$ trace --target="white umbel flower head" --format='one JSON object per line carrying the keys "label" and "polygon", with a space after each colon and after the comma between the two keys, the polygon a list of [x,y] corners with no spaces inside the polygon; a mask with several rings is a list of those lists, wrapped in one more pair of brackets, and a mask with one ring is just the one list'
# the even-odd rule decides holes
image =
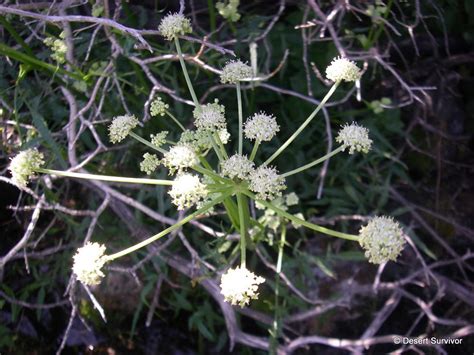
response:
{"label": "white umbel flower head", "polygon": [[246,179],[249,175],[254,169],[255,164],[251,161],[245,155],[236,154],[221,162],[222,176],[228,177],[232,179],[237,177],[242,180]]}
{"label": "white umbel flower head", "polygon": [[118,143],[125,139],[132,129],[133,129],[137,126],[139,122],[137,118],[133,115],[126,115],[120,116],[115,117],[109,127],[109,138],[112,143]]}
{"label": "white umbel flower head", "polygon": [[244,306],[249,304],[250,300],[258,298],[258,285],[262,284],[266,279],[256,275],[244,267],[238,267],[234,269],[230,269],[222,276],[220,285],[221,289],[221,293],[224,297],[225,301],[230,303],[233,305],[238,305],[243,308]]}
{"label": "white umbel flower head", "polygon": [[381,264],[390,260],[395,261],[398,256],[404,247],[405,241],[402,230],[398,222],[394,221],[393,218],[384,216],[374,218],[365,226],[360,229],[359,234],[359,242],[361,246],[365,251],[365,255],[371,263]]}
{"label": "white umbel flower head", "polygon": [[148,175],[150,175],[157,169],[160,164],[160,159],[154,154],[146,153],[143,155],[143,159],[140,165],[140,170],[144,172]]}
{"label": "white umbel flower head", "polygon": [[252,68],[246,64],[239,60],[235,61],[231,61],[227,62],[222,71],[221,76],[221,83],[228,83],[235,84],[242,80],[247,79],[252,77]]}
{"label": "white umbel flower head", "polygon": [[340,130],[337,137],[336,136],[336,141],[342,145],[344,150],[349,149],[349,154],[353,154],[356,150],[358,152],[367,153],[371,149],[372,141],[369,137],[369,132],[367,128],[358,125],[354,121],[350,125],[346,124]]}
{"label": "white umbel flower head", "polygon": [[336,57],[326,69],[326,77],[330,80],[334,82],[340,81],[353,82],[357,81],[361,76],[361,71],[354,62],[347,59],[348,58]]}
{"label": "white umbel flower head", "polygon": [[205,185],[200,181],[199,177],[191,174],[181,174],[173,181],[172,189],[168,192],[172,199],[172,203],[177,206],[177,209],[180,210],[191,207],[196,204],[205,199],[208,194],[208,191]]}
{"label": "white umbel flower head", "polygon": [[156,97],[151,103],[150,108],[150,112],[151,116],[155,117],[160,116],[164,116],[169,107],[169,105],[165,103],[161,97]]}
{"label": "white umbel flower head", "polygon": [[20,187],[26,187],[29,180],[35,176],[35,170],[40,168],[44,163],[44,155],[34,148],[32,148],[23,151],[18,154],[12,159],[10,164],[9,169],[11,173],[13,183]]}
{"label": "white umbel flower head", "polygon": [[170,149],[164,156],[162,162],[170,171],[171,175],[176,171],[180,172],[184,169],[192,167],[198,163],[198,158],[194,150],[188,145],[176,145],[170,148]]}
{"label": "white umbel flower head", "polygon": [[98,243],[87,242],[83,247],[79,248],[73,257],[74,261],[72,269],[78,280],[87,285],[97,285],[104,276],[104,274],[101,269],[107,261],[107,257],[105,255],[105,246]]}
{"label": "white umbel flower head", "polygon": [[180,35],[184,35],[192,32],[191,22],[184,15],[176,13],[172,13],[164,17],[160,23],[158,29],[161,35],[165,37],[169,41],[173,40]]}
{"label": "white umbel flower head", "polygon": [[249,178],[250,182],[249,185],[249,189],[257,194],[257,199],[268,200],[273,200],[278,197],[282,196],[282,191],[286,189],[285,179],[279,175],[277,170],[273,167],[261,166],[255,170],[250,173]]}
{"label": "white umbel flower head", "polygon": [[264,141],[270,141],[276,134],[280,130],[280,126],[277,124],[276,119],[273,115],[269,115],[263,112],[260,112],[255,114],[247,120],[244,126],[244,133],[246,138],[251,140]]}
{"label": "white umbel flower head", "polygon": [[224,114],[225,112],[225,106],[217,104],[220,102],[216,99],[214,103],[210,103],[194,109],[193,114],[195,119],[194,124],[198,129],[209,130],[214,131],[226,128],[226,122]]}

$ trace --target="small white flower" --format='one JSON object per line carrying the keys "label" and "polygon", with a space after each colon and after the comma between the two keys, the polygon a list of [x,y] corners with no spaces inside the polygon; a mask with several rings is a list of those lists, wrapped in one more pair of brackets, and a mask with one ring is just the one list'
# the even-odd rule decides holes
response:
{"label": "small white flower", "polygon": [[196,204],[205,199],[208,194],[208,191],[205,185],[200,181],[199,177],[191,174],[181,174],[175,179],[173,183],[172,188],[168,193],[172,198],[172,203],[177,206],[177,209],[180,210],[191,207]]}
{"label": "small white flower", "polygon": [[162,131],[156,134],[150,134],[151,142],[155,147],[159,148],[166,143],[166,138],[169,132],[167,131]]}
{"label": "small white flower", "polygon": [[180,172],[184,169],[192,167],[198,163],[198,158],[194,150],[188,145],[176,145],[170,148],[170,149],[164,156],[162,162],[170,171],[171,175],[176,171]]}
{"label": "small white flower", "polygon": [[355,151],[360,152],[367,153],[370,149],[372,144],[372,140],[370,139],[368,134],[369,132],[367,128],[360,126],[353,122],[349,125],[345,124],[339,132],[337,138],[336,136],[336,141],[342,145],[344,150],[349,149],[349,154],[353,154]]}
{"label": "small white flower", "polygon": [[343,80],[347,82],[353,82],[358,80],[361,76],[361,72],[354,62],[344,58],[339,57],[334,59],[331,63],[326,69],[326,77],[331,81],[335,82]]}
{"label": "small white flower", "polygon": [[249,189],[257,194],[257,199],[268,200],[272,200],[276,198],[281,196],[282,191],[286,189],[285,179],[279,175],[277,170],[273,167],[261,166],[252,171],[249,176],[250,183],[249,184]]}
{"label": "small white flower", "polygon": [[230,303],[233,305],[238,305],[243,308],[244,306],[249,304],[250,300],[258,298],[258,285],[262,284],[266,279],[256,275],[244,267],[238,267],[234,269],[230,269],[222,276],[220,285],[221,289],[221,293],[224,297],[225,301]]}
{"label": "small white flower", "polygon": [[195,119],[194,124],[199,129],[215,131],[215,130],[224,129],[226,128],[226,122],[224,114],[225,112],[225,107],[218,104],[217,98],[214,103],[210,103],[194,109],[193,114]]}
{"label": "small white flower", "polygon": [[231,61],[227,62],[222,71],[221,76],[221,83],[228,83],[235,84],[244,79],[252,78],[252,68],[246,64],[239,60],[235,61]]}
{"label": "small white flower", "polygon": [[109,138],[112,143],[118,143],[125,139],[132,129],[133,129],[137,126],[139,122],[137,118],[133,115],[126,115],[120,116],[115,117],[109,127]]}
{"label": "small white flower", "polygon": [[224,145],[228,143],[230,139],[230,133],[226,130],[228,129],[220,129],[218,132],[218,134],[219,138]]}
{"label": "small white flower", "polygon": [[172,14],[169,14],[162,19],[158,28],[160,34],[170,41],[173,40],[180,35],[184,35],[192,32],[191,21],[181,14],[176,13]]}
{"label": "small white flower", "polygon": [[72,269],[78,280],[87,285],[97,285],[104,276],[104,274],[101,269],[107,261],[107,258],[104,253],[106,249],[105,246],[98,243],[87,242],[83,247],[79,248],[73,257],[74,261]]}
{"label": "small white flower", "polygon": [[143,155],[143,159],[140,165],[140,170],[144,172],[148,175],[151,175],[157,168],[160,164],[160,159],[154,154],[146,153]]}
{"label": "small white flower", "polygon": [[242,180],[246,179],[250,173],[254,170],[254,165],[256,165],[245,156],[238,154],[236,154],[221,163],[222,175],[228,177],[232,179],[237,177]]}
{"label": "small white flower", "polygon": [[368,225],[361,228],[359,232],[359,242],[361,246],[365,251],[365,255],[371,263],[381,264],[390,260],[395,261],[398,256],[403,249],[405,244],[405,240],[403,236],[403,232],[398,222],[394,221],[391,217],[382,216],[373,218],[368,224]]}
{"label": "small white flower", "polygon": [[9,169],[11,173],[13,183],[20,187],[26,187],[29,180],[35,176],[35,170],[40,168],[44,163],[44,156],[37,149],[33,148],[22,151],[18,154],[12,159],[10,164]]}
{"label": "small white flower", "polygon": [[276,119],[273,115],[268,115],[263,112],[260,112],[255,114],[247,120],[244,126],[244,133],[247,139],[260,141],[270,141],[276,134],[280,129],[279,125],[277,124]]}
{"label": "small white flower", "polygon": [[169,105],[164,102],[161,97],[156,97],[151,103],[150,108],[150,112],[151,116],[155,117],[160,116],[164,116],[166,113],[166,111],[169,107]]}
{"label": "small white flower", "polygon": [[285,196],[285,202],[287,206],[293,206],[298,204],[299,202],[299,197],[295,194],[297,193],[291,192]]}

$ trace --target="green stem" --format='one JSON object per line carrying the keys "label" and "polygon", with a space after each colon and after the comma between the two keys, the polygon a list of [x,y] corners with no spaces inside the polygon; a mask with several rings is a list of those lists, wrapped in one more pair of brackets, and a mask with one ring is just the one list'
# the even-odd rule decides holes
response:
{"label": "green stem", "polygon": [[272,327],[271,346],[270,353],[276,354],[276,349],[278,344],[278,340],[280,332],[280,310],[279,299],[280,277],[282,267],[282,263],[284,246],[286,242],[286,226],[282,223],[282,229],[280,239],[278,252],[278,256],[276,268],[275,293],[275,306],[274,319]]}
{"label": "green stem", "polygon": [[164,185],[169,186],[173,185],[173,181],[167,180],[152,179],[138,178],[132,178],[116,176],[98,175],[95,174],[81,173],[66,171],[47,169],[40,168],[36,170],[36,171],[41,173],[75,178],[101,181],[120,182],[136,184]]}
{"label": "green stem", "polygon": [[200,166],[196,165],[197,166],[193,166],[192,169],[204,175],[207,175],[213,178],[214,180],[219,181],[226,184],[233,184],[233,181],[229,179],[223,177],[219,175],[213,171],[209,169],[204,168]]}
{"label": "green stem", "polygon": [[130,132],[129,135],[136,140],[141,143],[163,154],[167,154],[166,150],[165,150],[154,145],[149,141],[141,137],[133,132]]}
{"label": "green stem", "polygon": [[143,241],[121,251],[111,255],[107,256],[108,261],[110,261],[118,258],[133,252],[147,245],[176,230],[193,219],[197,216],[204,213],[216,204],[221,203],[225,199],[230,196],[234,192],[229,192],[224,194],[210,202],[205,205],[201,208],[161,232]]}
{"label": "green stem", "polygon": [[212,133],[209,132],[208,135],[209,138],[212,146],[215,152],[218,157],[219,161],[223,161],[224,159],[214,138],[212,134]]}
{"label": "green stem", "polygon": [[282,217],[286,218],[291,221],[298,225],[302,225],[312,230],[331,236],[336,237],[347,240],[358,241],[359,237],[355,235],[345,233],[332,230],[312,223],[299,218],[275,206],[271,203],[263,200],[257,199],[255,195],[248,191],[244,190],[241,192],[253,199],[261,204],[267,208],[272,210]]}
{"label": "green stem", "polygon": [[254,144],[249,160],[252,161],[254,160],[260,144],[260,140],[257,139]]}
{"label": "green stem", "polygon": [[178,54],[179,59],[188,88],[192,97],[193,102],[196,107],[200,107],[199,100],[198,102],[197,97],[195,93],[188,73],[186,67],[180,45],[179,40],[176,36],[175,38],[175,44]]}
{"label": "green stem", "polygon": [[221,151],[222,155],[225,159],[228,159],[228,155],[224,145],[221,140],[219,135],[218,132],[214,132],[213,135],[215,137],[215,141],[216,141]]}
{"label": "green stem", "polygon": [[243,145],[243,121],[242,102],[241,93],[240,82],[237,82],[236,87],[237,94],[238,112],[239,135],[238,140],[238,153],[242,155]]}
{"label": "green stem", "polygon": [[312,162],[295,169],[290,171],[283,174],[280,175],[285,178],[287,177],[301,172],[319,164],[330,158],[343,150],[344,148],[343,146],[339,146],[339,147],[329,153],[318,159]]}
{"label": "green stem", "polygon": [[244,268],[246,267],[246,228],[247,230],[246,219],[245,208],[244,203],[246,203],[246,199],[241,193],[237,193],[237,198],[239,217],[240,240],[241,258],[241,267]]}
{"label": "green stem", "polygon": [[165,110],[165,112],[179,127],[182,131],[185,131],[185,129],[183,125],[178,121],[178,119],[167,110]]}
{"label": "green stem", "polygon": [[265,161],[263,165],[267,165],[271,162],[283,152],[297,137],[312,120],[329,99],[335,91],[340,83],[340,81],[336,81],[325,96],[316,108],[305,121],[282,146],[280,146],[278,150],[269,158]]}

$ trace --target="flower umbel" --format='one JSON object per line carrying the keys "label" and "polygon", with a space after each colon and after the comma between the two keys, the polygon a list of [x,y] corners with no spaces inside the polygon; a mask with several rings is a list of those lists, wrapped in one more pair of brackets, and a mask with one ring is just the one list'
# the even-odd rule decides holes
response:
{"label": "flower umbel", "polygon": [[29,179],[35,176],[35,170],[40,168],[44,163],[44,158],[43,154],[36,149],[32,148],[23,151],[18,154],[12,159],[10,164],[9,169],[12,175],[12,180],[17,186],[24,187],[28,184]]}
{"label": "flower umbel", "polygon": [[254,170],[254,163],[247,158],[247,156],[236,154],[221,163],[222,173],[223,176],[228,177],[232,179],[237,177],[242,180],[246,179],[250,173]]}
{"label": "flower umbel", "polygon": [[227,62],[221,73],[221,82],[225,84],[226,83],[236,84],[238,82],[244,79],[252,78],[252,68],[246,64],[239,60],[236,61],[231,61]]}
{"label": "flower umbel", "polygon": [[161,97],[156,97],[151,103],[150,108],[150,112],[151,116],[155,117],[160,116],[164,116],[166,113],[166,111],[169,107],[169,105],[164,102]]}
{"label": "flower umbel", "polygon": [[261,166],[255,170],[250,173],[249,178],[250,182],[249,189],[257,194],[257,198],[264,200],[272,200],[282,195],[282,191],[286,189],[285,179],[279,175],[277,170],[273,167]]}
{"label": "flower umbel", "polygon": [[146,153],[143,155],[143,159],[140,165],[140,170],[144,172],[148,175],[151,175],[157,168],[160,164],[160,159],[154,154]]}
{"label": "flower umbel", "polygon": [[199,129],[209,130],[213,131],[226,128],[226,122],[224,114],[225,112],[225,106],[217,104],[220,102],[216,99],[214,103],[210,103],[194,109],[193,114],[195,119],[194,124]]}
{"label": "flower umbel", "polygon": [[176,171],[180,172],[184,169],[189,168],[197,164],[199,160],[194,150],[190,146],[186,145],[176,145],[171,147],[169,151],[165,154],[162,161],[165,166],[170,170],[170,174],[172,174]]}
{"label": "flower umbel", "polygon": [[354,122],[349,125],[345,124],[339,132],[336,138],[336,142],[340,143],[343,147],[343,151],[349,148],[349,154],[353,154],[355,151],[364,153],[368,153],[370,149],[372,144],[372,140],[370,139],[368,134],[369,132],[367,128],[358,125]]}
{"label": "flower umbel", "polygon": [[261,141],[270,141],[276,134],[280,129],[279,125],[277,124],[276,119],[273,115],[268,115],[263,112],[260,112],[255,114],[246,121],[244,129],[245,136],[247,139]]}
{"label": "flower umbel", "polygon": [[118,143],[125,139],[132,129],[133,129],[137,126],[139,122],[137,118],[133,115],[126,115],[120,116],[115,117],[109,127],[109,138],[112,143]]}
{"label": "flower umbel", "polygon": [[234,269],[230,269],[222,276],[220,285],[221,289],[221,293],[224,297],[225,301],[229,302],[233,305],[238,305],[242,308],[249,303],[251,299],[258,299],[258,285],[266,281],[265,279],[256,275],[244,267],[238,267]]}
{"label": "flower umbel", "polygon": [[191,21],[181,14],[176,13],[172,14],[169,14],[162,19],[158,28],[160,34],[170,41],[175,39],[180,35],[184,35],[192,32]]}
{"label": "flower umbel", "polygon": [[373,218],[368,224],[360,229],[359,234],[359,242],[361,246],[365,251],[365,255],[371,263],[381,264],[390,260],[395,261],[398,256],[404,247],[405,241],[402,230],[398,222],[394,221],[391,217],[382,216]]}
{"label": "flower umbel", "polygon": [[150,136],[151,142],[155,147],[159,148],[166,143],[166,138],[169,132],[167,131],[162,131],[156,134],[151,134]]}
{"label": "flower umbel", "polygon": [[74,261],[73,268],[72,267],[74,273],[77,277],[77,279],[86,285],[99,285],[101,278],[105,276],[101,269],[107,261],[107,258],[104,253],[106,249],[105,246],[98,243],[87,242],[83,247],[79,248],[73,257]]}
{"label": "flower umbel", "polygon": [[169,192],[169,194],[172,198],[172,202],[176,205],[178,210],[183,210],[183,209],[191,207],[206,198],[208,191],[206,187],[200,180],[198,176],[190,174],[181,174],[175,179],[173,183],[172,188]]}
{"label": "flower umbel", "polygon": [[334,82],[340,81],[353,82],[361,78],[361,71],[354,62],[342,57],[334,58],[331,63],[326,69],[326,77],[330,80]]}

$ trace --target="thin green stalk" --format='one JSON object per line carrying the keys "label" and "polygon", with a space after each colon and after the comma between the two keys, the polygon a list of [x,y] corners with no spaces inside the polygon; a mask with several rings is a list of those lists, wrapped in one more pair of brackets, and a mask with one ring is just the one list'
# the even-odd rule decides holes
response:
{"label": "thin green stalk", "polygon": [[178,54],[179,59],[188,88],[192,97],[193,102],[196,107],[200,107],[200,105],[194,90],[188,73],[186,67],[180,45],[179,40],[176,36],[175,38],[175,44]]}
{"label": "thin green stalk", "polygon": [[107,256],[108,261],[110,261],[118,258],[133,252],[147,245],[176,230],[193,219],[197,216],[204,213],[208,210],[215,205],[224,201],[227,197],[231,196],[233,192],[229,192],[224,194],[210,202],[206,204],[201,208],[197,210],[193,213],[184,218],[173,225],[167,228],[161,232],[143,241],[121,251],[111,255]]}
{"label": "thin green stalk", "polygon": [[249,160],[252,161],[254,160],[260,144],[260,140],[257,139],[254,144]]}
{"label": "thin green stalk", "polygon": [[304,226],[312,230],[331,236],[347,240],[358,241],[359,237],[355,235],[345,233],[332,230],[312,223],[299,218],[275,206],[271,203],[263,200],[257,199],[255,195],[247,190],[243,190],[242,193],[253,199],[261,204],[267,208],[272,210],[282,217],[286,218],[296,224]]}
{"label": "thin green stalk", "polygon": [[167,154],[166,150],[165,150],[154,145],[149,141],[141,137],[133,132],[129,132],[129,135],[136,140],[145,145],[163,154]]}
{"label": "thin green stalk", "polygon": [[179,127],[182,131],[185,131],[185,129],[183,125],[178,121],[178,119],[167,110],[165,110],[165,112]]}
{"label": "thin green stalk", "polygon": [[228,155],[224,145],[221,140],[219,134],[216,132],[214,132],[213,135],[221,151],[222,155],[225,159],[228,159]]}
{"label": "thin green stalk", "polygon": [[219,175],[213,171],[209,169],[204,168],[200,166],[196,165],[197,166],[193,166],[192,169],[204,175],[207,175],[213,178],[213,179],[229,185],[229,184],[233,184],[233,181],[229,179],[223,177]]}
{"label": "thin green stalk", "polygon": [[74,178],[93,180],[103,181],[118,182],[137,184],[162,185],[171,186],[173,183],[173,181],[167,180],[152,179],[138,178],[134,178],[115,176],[102,175],[83,173],[74,172],[57,170],[40,168],[36,170],[36,171],[41,173]]}
{"label": "thin green stalk", "polygon": [[241,257],[241,267],[244,268],[246,267],[246,234],[247,224],[244,203],[246,203],[245,197],[241,193],[237,193],[237,200],[239,216],[240,241]]}
{"label": "thin green stalk", "polygon": [[329,153],[318,159],[312,162],[295,169],[290,171],[283,174],[281,174],[281,176],[286,178],[287,177],[301,172],[319,164],[330,158],[343,150],[344,148],[343,146],[339,146],[339,147]]}
{"label": "thin green stalk", "polygon": [[242,102],[241,93],[240,82],[237,82],[236,87],[237,94],[238,112],[239,135],[238,140],[238,153],[242,155],[243,145],[243,121]]}
{"label": "thin green stalk", "polygon": [[280,324],[281,312],[279,302],[279,297],[280,281],[284,246],[286,242],[286,227],[283,223],[280,237],[277,262],[276,269],[275,292],[275,301],[274,299],[275,307],[274,318],[272,326],[271,341],[271,345],[270,354],[276,354],[276,349],[278,344],[278,340],[280,332]]}
{"label": "thin green stalk", "polygon": [[271,162],[283,152],[297,137],[312,120],[329,99],[335,91],[340,83],[340,81],[335,82],[328,92],[324,97],[316,108],[305,121],[292,135],[272,156],[265,161],[263,165],[267,165]]}
{"label": "thin green stalk", "polygon": [[212,134],[212,133],[209,132],[208,135],[209,138],[212,146],[215,152],[218,157],[219,161],[223,161],[224,159],[215,140]]}

